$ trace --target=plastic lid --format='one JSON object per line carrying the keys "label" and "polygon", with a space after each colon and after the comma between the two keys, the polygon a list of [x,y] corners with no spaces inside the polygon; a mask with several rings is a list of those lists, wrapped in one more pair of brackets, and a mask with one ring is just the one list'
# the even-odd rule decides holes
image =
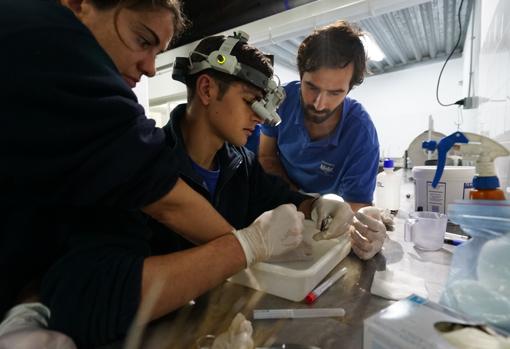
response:
{"label": "plastic lid", "polygon": [[305,302],[308,304],[312,304],[317,298],[317,296],[312,292],[310,292],[305,298]]}
{"label": "plastic lid", "polygon": [[[445,166],[443,174],[440,181],[443,182],[449,180],[464,181],[470,184],[476,172],[474,166]],[[415,166],[412,170],[413,177],[416,179],[424,179],[432,181],[432,180],[438,167],[434,166]]]}
{"label": "plastic lid", "polygon": [[384,160],[383,164],[383,168],[394,168],[394,161],[392,159],[388,159],[388,158]]}
{"label": "plastic lid", "polygon": [[497,176],[491,176],[485,177],[475,176],[473,179],[473,187],[476,189],[482,189],[480,190],[489,189],[496,189],[500,186],[499,181]]}

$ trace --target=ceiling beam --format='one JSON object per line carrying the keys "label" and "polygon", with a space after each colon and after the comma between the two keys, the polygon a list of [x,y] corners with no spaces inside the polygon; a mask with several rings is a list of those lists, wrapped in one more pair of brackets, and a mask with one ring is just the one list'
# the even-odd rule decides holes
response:
{"label": "ceiling beam", "polygon": [[297,67],[295,63],[295,58],[294,58],[280,48],[274,45],[270,46],[266,46],[260,49],[264,52],[269,53],[274,55],[276,61],[280,64],[285,66],[290,69],[295,70],[297,70]]}
{"label": "ceiling beam", "polygon": [[437,50],[436,25],[434,24],[434,20],[432,10],[432,3],[427,3],[420,5],[420,11],[422,18],[423,28],[427,42],[429,53],[430,58],[433,59],[437,56]]}
{"label": "ceiling beam", "polygon": [[283,41],[281,41],[274,44],[279,47],[283,50],[289,53],[294,59],[295,60],[297,56],[297,47],[295,46],[287,40]]}
{"label": "ceiling beam", "polygon": [[457,28],[458,24],[457,17],[457,12],[456,0],[450,0],[449,16],[450,20],[449,27],[450,27],[449,34],[449,45],[446,45],[447,49],[446,53],[449,54],[454,47],[458,39]]}
{"label": "ceiling beam", "polygon": [[392,56],[393,51],[392,50],[393,45],[391,40],[387,40],[385,36],[382,33],[377,24],[374,20],[374,18],[363,20],[362,19],[361,24],[364,29],[369,32],[385,56],[384,60],[391,66],[394,66],[396,63]]}
{"label": "ceiling beam", "polygon": [[304,39],[306,37],[301,37],[297,38],[292,38],[288,40],[291,42],[299,48],[299,47]]}
{"label": "ceiling beam", "polygon": [[413,52],[415,57],[415,61],[421,61],[422,57],[421,50],[418,43],[420,42],[419,38],[419,34],[414,30],[414,26],[413,23],[417,22],[411,18],[410,10],[406,9],[402,10],[402,11],[406,28],[409,34],[407,41]]}
{"label": "ceiling beam", "polygon": [[[440,54],[434,59],[428,59],[424,58],[421,62],[414,62],[406,64],[399,64],[392,67],[385,67],[383,74],[384,73],[389,73],[403,70],[416,67],[427,65],[433,63],[442,62],[446,59],[446,55],[442,54]],[[452,55],[451,59],[461,58],[463,53],[457,52]]]}
{"label": "ceiling beam", "polygon": [[407,54],[405,51],[406,46],[404,36],[403,38],[402,32],[395,20],[394,16],[388,15],[383,15],[383,20],[390,29],[396,45],[395,44],[396,53],[404,64],[409,62]]}
{"label": "ceiling beam", "polygon": [[383,73],[385,70],[381,62],[372,60],[368,61],[369,65],[372,65],[376,67],[376,69],[380,71],[380,73]]}

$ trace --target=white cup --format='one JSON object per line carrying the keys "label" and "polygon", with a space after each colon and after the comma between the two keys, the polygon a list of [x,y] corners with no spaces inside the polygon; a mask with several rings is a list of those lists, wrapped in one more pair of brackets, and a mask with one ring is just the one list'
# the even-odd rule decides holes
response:
{"label": "white cup", "polygon": [[416,248],[426,251],[432,251],[439,250],[443,245],[444,235],[446,231],[447,221],[447,216],[444,214],[433,212],[421,211],[423,212],[413,212],[409,214],[409,218],[407,218],[405,224],[404,237],[405,241],[410,241],[414,242]]}

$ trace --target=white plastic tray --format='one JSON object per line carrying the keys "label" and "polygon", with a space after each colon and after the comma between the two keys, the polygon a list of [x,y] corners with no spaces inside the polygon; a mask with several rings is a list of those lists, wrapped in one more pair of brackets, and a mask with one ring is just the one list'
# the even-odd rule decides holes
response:
{"label": "white plastic tray", "polygon": [[341,261],[349,254],[351,247],[349,236],[346,234],[338,239],[320,241],[312,243],[312,259],[307,261],[271,263],[261,262],[232,276],[229,281],[259,290],[293,301],[302,301],[310,291]]}

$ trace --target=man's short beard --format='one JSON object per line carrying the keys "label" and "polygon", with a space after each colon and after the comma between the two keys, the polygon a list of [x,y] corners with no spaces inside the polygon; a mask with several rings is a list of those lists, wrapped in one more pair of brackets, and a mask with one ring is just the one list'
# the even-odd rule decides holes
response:
{"label": "man's short beard", "polygon": [[337,109],[332,110],[334,111],[329,111],[323,115],[318,116],[320,115],[311,114],[307,108],[305,108],[304,113],[305,120],[309,121],[316,124],[320,124],[332,117]]}
{"label": "man's short beard", "polygon": [[304,118],[305,120],[316,124],[320,124],[324,122],[333,116],[338,112],[340,111],[342,104],[341,102],[337,107],[332,110],[327,109],[323,111],[318,116],[317,113],[318,113],[313,106],[309,105],[305,105],[303,100],[301,96],[301,103],[303,107],[304,111]]}

